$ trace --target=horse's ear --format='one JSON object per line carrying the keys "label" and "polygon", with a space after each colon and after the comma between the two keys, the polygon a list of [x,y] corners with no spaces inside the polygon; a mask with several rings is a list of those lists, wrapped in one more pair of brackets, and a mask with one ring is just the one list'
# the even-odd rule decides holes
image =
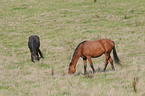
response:
{"label": "horse's ear", "polygon": [[71,56],[70,61],[71,63],[71,60],[72,56]]}
{"label": "horse's ear", "polygon": [[70,65],[71,61],[71,59],[69,62]]}
{"label": "horse's ear", "polygon": [[69,64],[69,66],[71,62],[70,60]]}
{"label": "horse's ear", "polygon": [[72,62],[70,62],[69,65],[70,67],[72,64]]}

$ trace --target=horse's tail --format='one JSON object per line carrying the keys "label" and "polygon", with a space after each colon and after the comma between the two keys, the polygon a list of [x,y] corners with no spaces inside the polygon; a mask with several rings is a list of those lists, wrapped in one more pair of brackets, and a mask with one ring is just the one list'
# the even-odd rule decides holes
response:
{"label": "horse's tail", "polygon": [[120,65],[120,61],[116,51],[115,44],[112,40],[113,44],[113,54],[115,62],[116,63]]}
{"label": "horse's tail", "polygon": [[39,55],[40,53],[41,58],[44,58],[42,53],[40,49],[38,49]]}

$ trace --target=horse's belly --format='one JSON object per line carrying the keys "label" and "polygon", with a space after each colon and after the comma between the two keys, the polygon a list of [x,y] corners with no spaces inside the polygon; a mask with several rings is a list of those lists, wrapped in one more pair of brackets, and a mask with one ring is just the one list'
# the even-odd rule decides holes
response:
{"label": "horse's belly", "polygon": [[100,57],[103,53],[99,53],[97,54],[90,56],[93,58],[95,58]]}

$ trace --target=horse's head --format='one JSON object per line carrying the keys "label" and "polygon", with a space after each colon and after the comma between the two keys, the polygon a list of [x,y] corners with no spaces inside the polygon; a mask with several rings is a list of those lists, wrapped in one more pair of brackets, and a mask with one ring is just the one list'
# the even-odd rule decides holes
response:
{"label": "horse's head", "polygon": [[32,53],[32,57],[34,62],[38,61],[38,55],[37,57],[36,52],[32,52],[31,55]]}
{"label": "horse's head", "polygon": [[71,62],[70,61],[68,72],[68,74],[74,74],[76,70],[75,66],[71,64],[73,63]]}

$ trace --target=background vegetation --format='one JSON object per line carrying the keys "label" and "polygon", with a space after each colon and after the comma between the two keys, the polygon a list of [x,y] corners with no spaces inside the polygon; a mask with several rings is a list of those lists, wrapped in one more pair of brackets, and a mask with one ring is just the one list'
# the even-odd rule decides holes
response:
{"label": "background vegetation", "polygon": [[[145,0],[99,0],[95,3],[91,0],[0,0],[0,95],[3,96],[66,96],[126,96],[145,96],[145,53]],[[112,40],[116,43],[116,47],[118,55],[122,62],[123,67],[115,66],[116,71],[112,71],[110,66],[108,63],[107,72],[103,73],[103,72],[92,74],[91,73],[86,77],[79,73],[83,73],[83,63],[80,58],[77,65],[77,71],[75,75],[71,76],[67,75],[68,65],[70,61],[73,54],[75,48],[78,44],[84,40],[96,40],[102,38],[107,38]],[[44,55],[45,59],[40,61],[41,62],[33,63],[30,60],[30,53],[27,44],[29,36],[35,34],[39,36],[41,41],[41,49]],[[92,60],[96,70],[99,66],[102,70],[104,67],[104,56]],[[136,84],[137,92],[134,92],[132,84]],[[88,63],[87,71],[92,71]],[[135,77],[137,80],[133,81]]]}

